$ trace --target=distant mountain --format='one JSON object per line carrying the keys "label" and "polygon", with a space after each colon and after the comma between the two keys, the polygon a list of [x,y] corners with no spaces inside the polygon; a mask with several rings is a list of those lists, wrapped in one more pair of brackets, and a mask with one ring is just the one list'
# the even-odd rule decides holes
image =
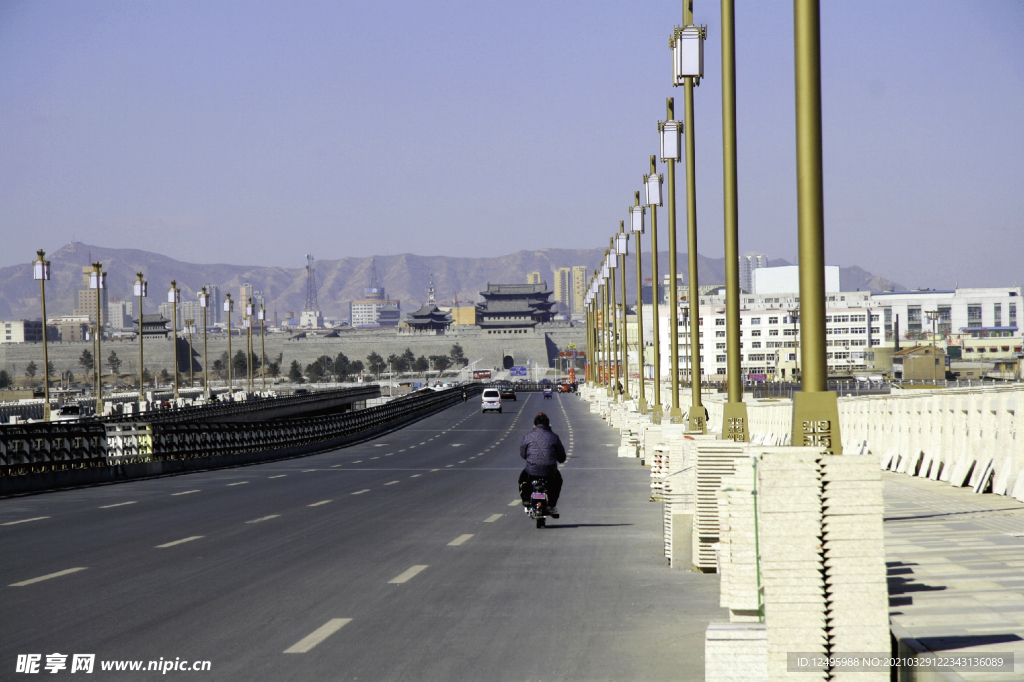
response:
{"label": "distant mountain", "polygon": [[[553,269],[583,264],[591,271],[597,268],[605,252],[599,249],[545,249],[518,252],[496,258],[463,258],[406,254],[368,258],[323,259],[315,262],[319,307],[326,317],[347,319],[349,301],[363,297],[363,288],[369,286],[373,264],[389,298],[401,299],[403,312],[414,310],[425,301],[432,272],[437,300],[450,302],[457,296],[461,303],[475,302],[488,283],[524,282],[528,272],[540,271],[549,286],[553,286]],[[237,296],[242,283],[248,282],[265,295],[269,319],[276,313],[283,319],[293,310],[297,316],[305,304],[306,272],[302,264],[292,268],[188,263],[141,250],[110,248],[71,243],[48,255],[52,263],[52,280],[47,283],[47,316],[72,313],[82,281],[82,267],[99,260],[108,274],[109,300],[132,300],[132,283],[141,270],[149,283],[149,296],[144,305],[146,312],[153,312],[165,299],[172,279],[177,281],[183,300],[195,300],[196,292],[205,284],[215,284]],[[0,268],[0,319],[39,318],[39,285],[33,281],[29,262],[23,265]],[[843,289],[903,288],[854,266],[840,269]],[[724,283],[724,260],[698,256],[699,280],[702,284]],[[636,281],[633,255],[627,259],[627,291],[634,296]],[[662,275],[668,270],[668,252],[660,252],[658,269]],[[679,271],[687,275],[687,254],[678,254]],[[650,269],[650,253],[642,254],[645,272]],[[769,264],[789,265],[780,259]]]}

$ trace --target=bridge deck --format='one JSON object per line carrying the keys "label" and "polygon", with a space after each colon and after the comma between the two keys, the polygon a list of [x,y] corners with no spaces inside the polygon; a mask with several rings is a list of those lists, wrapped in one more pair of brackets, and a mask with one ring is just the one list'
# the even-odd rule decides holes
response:
{"label": "bridge deck", "polygon": [[[718,576],[668,570],[663,553],[660,504],[648,503],[649,475],[635,460],[616,458],[617,437],[572,394],[545,400],[538,394],[522,394],[499,414],[480,414],[478,401],[458,405],[368,442],[306,458],[0,501],[0,556],[6,607],[0,659],[6,667],[20,654],[95,653],[99,661],[175,659],[212,662],[205,679],[571,680],[703,678],[703,633],[708,621],[727,618],[718,605]],[[539,409],[548,412],[570,451],[559,520],[538,531],[515,503],[519,441]]]}

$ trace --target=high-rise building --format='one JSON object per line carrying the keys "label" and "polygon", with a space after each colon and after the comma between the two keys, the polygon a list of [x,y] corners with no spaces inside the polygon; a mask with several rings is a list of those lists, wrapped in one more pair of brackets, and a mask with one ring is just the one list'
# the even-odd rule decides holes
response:
{"label": "high-rise building", "polygon": [[130,302],[118,301],[108,302],[107,309],[107,317],[110,328],[116,330],[128,329],[133,327],[132,312],[132,306]]}
{"label": "high-rise building", "polygon": [[[218,285],[206,284],[206,289],[210,298],[207,310],[207,324],[212,325],[221,322],[222,318],[222,309],[220,293],[220,289]],[[202,313],[197,318],[201,325]]]}
{"label": "high-rise building", "polygon": [[102,324],[107,324],[109,320],[107,308],[108,300],[108,292],[106,288],[99,290],[90,288],[90,278],[94,270],[92,266],[82,266],[82,284],[77,293],[77,306],[72,313],[76,316],[87,316],[90,323],[95,323],[97,311],[97,295],[99,291],[101,313],[103,317]]}
{"label": "high-rise building", "polygon": [[248,305],[249,299],[253,297],[254,291],[253,285],[247,282],[240,285],[240,294],[239,305],[243,306]]}
{"label": "high-rise building", "polygon": [[[184,320],[190,319],[194,320],[197,327],[201,327],[203,323],[202,313],[202,309],[198,300],[189,300],[180,304],[179,309],[179,326],[184,326]],[[209,313],[208,315],[208,323],[209,321]]]}
{"label": "high-rise building", "polygon": [[401,319],[400,301],[387,299],[385,289],[378,280],[374,261],[371,265],[371,278],[369,287],[364,288],[364,299],[350,301],[350,324],[354,327],[397,327]]}
{"label": "high-rise building", "polygon": [[584,313],[584,303],[587,291],[587,266],[573,266],[572,269],[573,313]]}
{"label": "high-rise building", "polygon": [[768,266],[768,260],[765,254],[751,252],[744,255],[739,258],[740,281],[740,286],[743,291],[747,293],[753,293],[753,272],[755,269]]}
{"label": "high-rise building", "polygon": [[542,282],[541,273],[538,271],[534,271],[527,274],[527,284],[541,284]]}
{"label": "high-rise building", "polygon": [[555,269],[553,273],[554,277],[554,300],[562,305],[562,310],[567,311],[572,311],[573,307],[573,295],[571,269],[567,267]]}
{"label": "high-rise building", "polygon": [[[173,303],[166,302],[159,305],[158,308],[159,314],[168,321],[173,323],[175,307]],[[179,328],[183,325],[182,304],[179,303],[177,307],[177,325]]]}

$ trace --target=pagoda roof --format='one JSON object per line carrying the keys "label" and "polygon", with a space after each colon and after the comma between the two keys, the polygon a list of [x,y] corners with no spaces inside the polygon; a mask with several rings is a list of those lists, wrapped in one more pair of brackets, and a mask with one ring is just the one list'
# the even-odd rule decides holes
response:
{"label": "pagoda roof", "polygon": [[546,284],[496,284],[488,283],[487,291],[478,292],[486,298],[492,296],[540,297],[544,297],[552,295],[552,291],[546,288]]}

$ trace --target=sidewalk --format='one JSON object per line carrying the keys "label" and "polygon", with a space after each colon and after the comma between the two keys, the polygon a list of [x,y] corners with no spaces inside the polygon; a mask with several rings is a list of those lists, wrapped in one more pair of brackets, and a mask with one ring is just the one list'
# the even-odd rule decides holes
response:
{"label": "sidewalk", "polygon": [[885,534],[891,620],[931,651],[944,655],[985,655],[995,652],[1015,652],[1017,673],[959,672],[962,679],[971,682],[1024,679],[1024,638],[1024,504],[1006,496],[974,494],[969,488],[956,488],[940,482],[883,472],[886,505]]}

